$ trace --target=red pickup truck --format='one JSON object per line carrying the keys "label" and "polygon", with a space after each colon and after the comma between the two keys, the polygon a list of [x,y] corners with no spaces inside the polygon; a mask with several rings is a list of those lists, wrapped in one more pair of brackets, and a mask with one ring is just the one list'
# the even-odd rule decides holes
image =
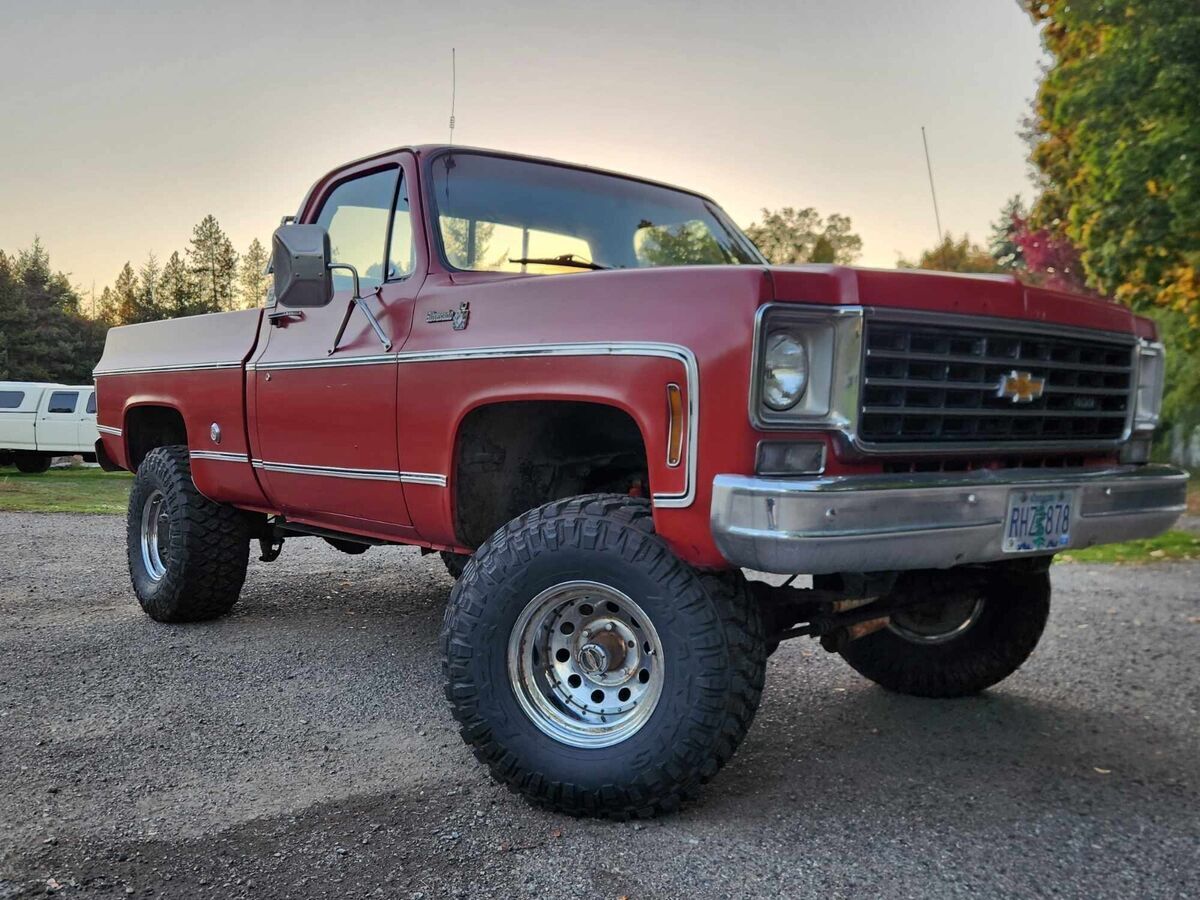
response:
{"label": "red pickup truck", "polygon": [[[252,540],[270,561],[291,537],[317,537],[350,554],[393,543],[441,553],[455,578],[441,637],[446,693],[465,739],[496,776],[540,804],[569,813],[626,817],[672,809],[721,768],[746,734],[761,696],[766,657],[785,638],[813,636],[865,676],[892,690],[940,698],[979,691],[1010,675],[1033,650],[1049,613],[1049,561],[1057,551],[1160,533],[1185,507],[1186,473],[1147,462],[1162,389],[1163,353],[1151,322],[1114,303],[1028,287],[1012,278],[814,266],[772,267],[711,199],[664,184],[546,160],[444,145],[393,150],[346,165],[320,179],[273,238],[274,288],[265,308],[112,329],[97,371],[101,462],[137,473],[128,510],[128,557],[134,590],[146,614],[165,623],[207,619],[228,612],[240,595]],[[781,585],[745,570],[796,576]]]}

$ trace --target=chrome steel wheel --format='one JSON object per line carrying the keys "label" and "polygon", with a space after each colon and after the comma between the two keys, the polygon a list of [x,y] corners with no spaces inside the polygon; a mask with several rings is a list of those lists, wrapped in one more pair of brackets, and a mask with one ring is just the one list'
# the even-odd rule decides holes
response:
{"label": "chrome steel wheel", "polygon": [[540,731],[563,744],[586,748],[608,747],[626,740],[645,725],[661,697],[664,673],[663,650],[657,633],[647,614],[621,590],[591,581],[569,581],[548,588],[533,598],[519,615],[510,634],[507,657],[509,681],[521,707]]}
{"label": "chrome steel wheel", "polygon": [[170,523],[162,492],[155,489],[147,498],[143,506],[141,525],[141,554],[146,573],[155,582],[160,581],[166,574],[166,560],[170,537]]}
{"label": "chrome steel wheel", "polygon": [[981,615],[985,602],[983,598],[969,597],[943,604],[914,606],[898,610],[892,614],[889,629],[894,633],[912,642],[922,644],[940,644],[956,639],[972,627]]}

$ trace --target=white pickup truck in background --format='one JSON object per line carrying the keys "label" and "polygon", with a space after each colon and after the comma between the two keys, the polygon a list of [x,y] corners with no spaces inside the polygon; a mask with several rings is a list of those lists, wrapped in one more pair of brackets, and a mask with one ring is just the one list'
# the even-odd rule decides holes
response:
{"label": "white pickup truck in background", "polygon": [[0,466],[14,465],[23,473],[41,473],[48,469],[54,456],[81,454],[86,462],[95,461],[95,444],[99,437],[97,428],[95,388],[89,385],[83,386],[21,382],[0,382]]}

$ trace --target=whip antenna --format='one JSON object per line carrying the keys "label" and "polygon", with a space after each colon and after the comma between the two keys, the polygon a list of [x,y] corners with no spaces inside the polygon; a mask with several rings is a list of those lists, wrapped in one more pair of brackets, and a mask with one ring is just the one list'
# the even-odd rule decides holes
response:
{"label": "whip antenna", "polygon": [[453,144],[455,124],[456,79],[456,50],[452,47],[452,91],[451,108],[449,120],[449,128],[450,134],[449,143]]}
{"label": "whip antenna", "polygon": [[933,175],[925,126],[921,126],[921,130],[926,160],[932,199],[938,233],[936,247],[940,245],[943,239],[942,227],[941,227]]}

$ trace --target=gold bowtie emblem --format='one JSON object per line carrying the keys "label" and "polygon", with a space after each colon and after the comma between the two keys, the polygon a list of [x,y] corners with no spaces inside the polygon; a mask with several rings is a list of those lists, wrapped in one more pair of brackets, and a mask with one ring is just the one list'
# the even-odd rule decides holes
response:
{"label": "gold bowtie emblem", "polygon": [[997,397],[1009,399],[1014,403],[1027,403],[1041,397],[1044,391],[1045,379],[1032,376],[1030,372],[1014,370],[1008,374],[1001,376],[997,392]]}

